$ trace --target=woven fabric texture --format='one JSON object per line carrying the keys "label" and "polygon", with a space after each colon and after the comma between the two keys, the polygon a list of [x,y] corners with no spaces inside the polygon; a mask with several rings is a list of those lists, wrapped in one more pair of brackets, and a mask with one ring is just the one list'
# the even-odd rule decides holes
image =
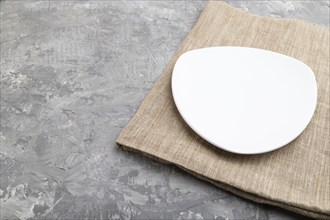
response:
{"label": "woven fabric texture", "polygon": [[[123,130],[117,140],[118,145],[127,150],[136,151],[152,157],[158,160],[174,164],[200,178],[207,180],[224,189],[254,201],[274,205],[308,216],[316,218],[330,219],[330,119],[329,62],[330,58],[329,29],[316,25],[293,19],[279,19],[258,16],[236,9],[221,1],[210,1],[205,8],[191,31],[183,42],[157,82],[144,100],[136,114]],[[272,152],[256,155],[240,155],[227,152],[213,146],[201,138],[187,126],[176,109],[171,92],[171,74],[176,60],[183,53],[189,50],[211,46],[240,46],[260,48],[277,52],[294,57],[310,66],[315,73],[318,85],[318,102],[316,110],[311,122],[302,134],[288,145]]]}

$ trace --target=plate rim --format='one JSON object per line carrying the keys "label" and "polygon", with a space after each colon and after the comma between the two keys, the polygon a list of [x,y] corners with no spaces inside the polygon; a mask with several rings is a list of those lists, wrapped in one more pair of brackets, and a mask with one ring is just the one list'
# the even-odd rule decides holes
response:
{"label": "plate rim", "polygon": [[[297,59],[287,55],[277,52],[260,48],[247,47],[239,46],[216,46],[212,47],[206,47],[189,50],[181,54],[175,62],[173,69],[171,73],[171,88],[172,96],[176,108],[186,124],[200,137],[209,143],[218,148],[229,152],[241,155],[255,155],[262,154],[274,151],[284,147],[292,142],[298,138],[304,131],[308,126],[314,117],[317,106],[318,96],[318,86],[315,74],[313,70],[308,65],[301,61]],[[270,148],[266,150],[260,151],[247,152],[241,151],[236,151],[224,146],[221,146],[208,138],[202,135],[189,122],[183,113],[178,104],[175,94],[174,90],[175,90],[173,85],[175,80],[175,68],[179,60],[185,55],[195,51],[209,49],[216,49],[219,48],[236,48],[253,50],[257,50],[278,55],[283,56],[301,64],[306,68],[310,70],[313,75],[313,83],[315,86],[315,100],[313,104],[313,112],[310,116],[306,124],[292,139],[279,146]]]}

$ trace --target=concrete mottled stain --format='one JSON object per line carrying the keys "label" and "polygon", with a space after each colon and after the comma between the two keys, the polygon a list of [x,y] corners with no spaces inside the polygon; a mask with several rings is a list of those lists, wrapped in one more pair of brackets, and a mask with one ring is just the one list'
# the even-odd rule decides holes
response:
{"label": "concrete mottled stain", "polygon": [[[297,215],[278,209],[252,203],[220,190],[181,171],[173,166],[160,164],[141,156],[119,150],[115,144],[115,138],[134,114],[144,97],[157,79],[180,43],[191,28],[207,1],[25,1],[1,1],[1,118],[0,181],[1,219],[150,219],[302,219]],[[235,6],[262,15],[298,18],[329,27],[329,1],[228,1]]]}

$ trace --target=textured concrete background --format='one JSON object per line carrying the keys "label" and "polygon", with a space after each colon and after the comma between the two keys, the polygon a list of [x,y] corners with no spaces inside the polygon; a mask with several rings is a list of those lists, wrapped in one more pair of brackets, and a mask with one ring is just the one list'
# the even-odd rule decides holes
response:
{"label": "textured concrete background", "polygon": [[[115,139],[120,131],[134,114],[142,100],[159,76],[180,43],[189,31],[205,5],[206,1],[47,1],[35,1],[18,0],[14,1],[1,1],[1,119],[0,178],[1,218],[18,219],[222,219],[301,219],[301,217],[283,210],[250,202],[218,189],[210,184],[197,179],[170,165],[163,165],[138,155],[121,151],[115,146]],[[329,27],[329,1],[305,1],[228,1],[233,6],[262,15],[278,17],[298,18]]]}

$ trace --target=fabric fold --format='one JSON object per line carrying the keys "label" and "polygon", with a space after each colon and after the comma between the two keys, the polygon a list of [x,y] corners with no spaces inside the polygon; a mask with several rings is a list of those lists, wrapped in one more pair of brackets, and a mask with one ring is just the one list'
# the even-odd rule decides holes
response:
{"label": "fabric fold", "polygon": [[[280,19],[258,16],[236,9],[226,3],[219,1],[210,1],[205,8],[191,31],[181,45],[159,79],[146,97],[135,115],[121,133],[117,140],[118,145],[126,150],[135,151],[142,153],[157,160],[174,164],[199,178],[206,180],[224,189],[243,197],[258,202],[278,206],[310,217],[330,219],[330,107],[329,62],[330,58],[329,29],[302,21],[291,19]],[[213,146],[201,138],[187,126],[176,109],[171,92],[171,74],[176,60],[183,53],[189,50],[211,46],[239,46],[259,48],[281,53],[298,59],[310,66],[314,72],[318,83],[318,104],[312,120],[304,132],[296,139],[285,147],[268,153],[256,155],[240,155],[227,152]]]}

